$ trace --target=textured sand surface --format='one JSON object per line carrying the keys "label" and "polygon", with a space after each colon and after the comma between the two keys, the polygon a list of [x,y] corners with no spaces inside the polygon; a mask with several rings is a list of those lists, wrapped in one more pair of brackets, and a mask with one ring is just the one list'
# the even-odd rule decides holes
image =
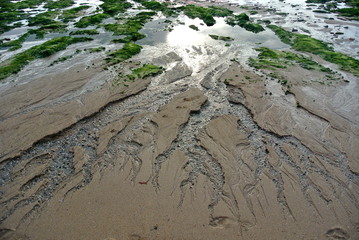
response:
{"label": "textured sand surface", "polygon": [[[3,183],[0,187],[0,239],[94,239],[98,240],[201,239],[286,239],[359,240],[359,97],[358,77],[338,71],[344,77],[322,85],[318,80],[326,79],[325,73],[304,69],[297,65],[275,70],[277,74],[289,81],[287,86],[271,76],[272,70],[256,70],[248,66],[246,60],[252,52],[235,45],[227,47],[223,44],[175,47],[164,44],[157,46],[146,46],[131,60],[105,69],[102,61],[94,59],[85,64],[72,58],[64,68],[48,68],[37,75],[31,75],[31,65],[18,75],[18,84],[0,88],[0,164]],[[166,69],[162,74],[122,84],[118,82],[118,74],[130,72],[137,62],[156,64]],[[330,64],[311,55],[326,67]]]}

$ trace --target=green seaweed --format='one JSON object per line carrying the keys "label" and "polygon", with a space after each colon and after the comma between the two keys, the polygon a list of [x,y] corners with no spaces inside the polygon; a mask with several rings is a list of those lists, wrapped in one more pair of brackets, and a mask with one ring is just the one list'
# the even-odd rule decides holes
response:
{"label": "green seaweed", "polygon": [[231,26],[235,26],[237,25],[249,31],[256,33],[258,33],[265,30],[260,24],[255,23],[251,22],[251,21],[247,14],[243,13],[242,13],[238,15],[234,15],[226,19],[226,23]]}
{"label": "green seaweed", "polygon": [[359,7],[359,0],[345,0],[346,4],[353,7]]}
{"label": "green seaweed", "polygon": [[233,12],[232,11],[225,8],[212,6],[207,8],[190,4],[185,6],[181,8],[186,16],[187,16],[192,19],[198,18],[202,20],[208,26],[213,26],[216,22],[214,18],[215,17],[224,17],[231,16]]}
{"label": "green seaweed", "polygon": [[193,25],[189,25],[189,29],[190,28],[196,31],[199,31],[199,28],[197,26]]}
{"label": "green seaweed", "polygon": [[0,33],[2,33],[18,27],[21,26],[21,22],[15,22],[17,21],[29,19],[30,14],[27,12],[23,11],[23,9],[28,8],[33,8],[41,4],[42,3],[46,3],[47,0],[27,0],[17,1],[5,0],[1,0],[0,3]]}
{"label": "green seaweed", "polygon": [[129,20],[122,24],[119,23],[109,24],[104,25],[104,28],[108,31],[114,32],[112,33],[117,36],[122,35],[130,35],[139,31],[143,26],[140,22],[136,21],[129,19],[131,20]]}
{"label": "green seaweed", "polygon": [[126,43],[133,42],[137,41],[146,37],[147,36],[143,34],[138,32],[134,32],[136,33],[132,33],[124,38],[120,39],[116,39],[112,40],[112,42],[117,43]]}
{"label": "green seaweed", "polygon": [[6,23],[0,22],[0,34],[4,33],[5,32],[9,31],[14,28],[16,27],[12,26],[8,26]]}
{"label": "green seaweed", "polygon": [[103,47],[99,47],[95,48],[91,48],[87,49],[90,53],[101,52],[105,50],[107,48]]}
{"label": "green seaweed", "polygon": [[268,25],[267,27],[271,29],[280,39],[282,42],[291,45],[293,42],[293,38],[296,36],[292,33],[287,31],[282,28],[279,27],[275,25]]}
{"label": "green seaweed", "polygon": [[342,53],[336,52],[331,48],[328,44],[321,41],[313,38],[309,36],[300,34],[296,34],[296,37],[292,46],[292,48],[298,51],[307,52],[312,53],[319,56],[325,60],[329,62],[337,64],[342,70],[350,72],[357,75],[359,74],[359,61]]}
{"label": "green seaweed", "polygon": [[114,16],[119,13],[124,13],[127,9],[132,7],[132,4],[128,2],[125,0],[103,0],[104,3],[100,5],[104,12],[105,13],[109,15]]}
{"label": "green seaweed", "polygon": [[0,47],[10,48],[8,50],[13,51],[21,48],[22,47],[22,43],[26,41],[26,40],[30,35],[35,34],[37,38],[43,38],[46,33],[49,32],[65,32],[66,30],[66,25],[64,25],[59,22],[54,21],[53,23],[46,25],[42,25],[40,28],[36,29],[31,29],[26,33],[19,37],[18,39],[7,42],[2,42],[0,43]]}
{"label": "green seaweed", "polygon": [[131,35],[136,33],[141,29],[142,29],[143,25],[149,20],[157,13],[154,12],[142,12],[133,17],[128,19],[125,23],[105,24],[104,27],[106,30],[111,31],[116,35]]}
{"label": "green seaweed", "polygon": [[24,34],[18,38],[18,39],[3,43],[0,43],[0,47],[10,47],[10,49],[8,50],[12,51],[16,50],[22,47],[22,43],[30,36],[30,33],[28,32]]}
{"label": "green seaweed", "polygon": [[23,67],[32,61],[39,58],[44,58],[49,56],[55,53],[65,49],[70,45],[76,43],[93,40],[90,38],[74,38],[67,36],[63,36],[65,37],[60,37],[52,39],[40,45],[31,48],[14,56],[13,58],[7,60],[0,65],[0,80],[20,71]]}
{"label": "green seaweed", "polygon": [[86,28],[86,27],[94,25],[99,24],[105,19],[111,16],[107,15],[109,14],[99,13],[98,14],[82,17],[79,21],[75,23],[75,26],[79,28]]}
{"label": "green seaweed", "polygon": [[36,35],[36,38],[39,39],[43,39],[45,37],[46,31],[44,30],[34,29],[32,29],[28,31],[31,35],[32,34]]}
{"label": "green seaweed", "polygon": [[106,61],[111,64],[114,64],[122,62],[126,60],[139,53],[141,53],[140,52],[142,48],[141,46],[131,42],[130,43],[126,43],[123,48],[115,51],[109,54],[109,57],[106,58]]}
{"label": "green seaweed", "polygon": [[56,21],[55,21],[50,24],[44,25],[43,24],[40,28],[36,29],[41,32],[41,31],[46,32],[66,32],[67,25],[64,24],[60,22]]}
{"label": "green seaweed", "polygon": [[142,4],[144,8],[158,12],[159,11],[161,11],[166,17],[177,16],[178,14],[176,10],[176,9],[169,8],[169,3],[165,2],[161,3],[156,1],[136,0],[135,1]]}
{"label": "green seaweed", "polygon": [[72,58],[74,56],[72,55],[67,55],[69,56],[64,56],[57,59],[50,64],[49,67],[54,65],[65,61]]}
{"label": "green seaweed", "polygon": [[280,61],[276,61],[272,59],[259,59],[249,58],[249,60],[248,61],[250,66],[256,69],[269,69],[282,68],[282,69],[287,67],[288,64],[289,66],[289,62]]}
{"label": "green seaweed", "polygon": [[264,29],[260,24],[254,23],[246,23],[242,26],[240,27],[242,27],[248,31],[255,32],[253,33],[258,33],[264,31]]}
{"label": "green seaweed", "polygon": [[312,59],[299,54],[291,53],[293,52],[273,50],[263,47],[255,49],[259,52],[258,58],[256,59],[250,58],[249,62],[251,66],[257,69],[266,69],[285,68],[292,65],[296,64],[307,70],[315,70],[323,72],[332,73],[331,69],[326,68],[313,60]]}
{"label": "green seaweed", "polygon": [[143,79],[150,76],[155,76],[163,72],[163,68],[155,65],[150,64],[146,64],[141,67],[133,70],[131,74],[127,75],[127,77],[128,79],[133,81],[139,78]]}
{"label": "green seaweed", "polygon": [[226,36],[222,36],[214,35],[209,34],[210,37],[215,40],[229,41],[233,41],[234,39],[230,37]]}
{"label": "green seaweed", "polygon": [[81,16],[82,11],[83,11],[89,8],[91,6],[81,6],[77,7],[66,10],[63,11],[59,18],[63,20],[62,21],[66,23],[76,18]]}
{"label": "green seaweed", "polygon": [[355,20],[359,20],[359,8],[355,7],[357,8],[344,8],[336,10],[340,15],[347,17],[353,18]]}
{"label": "green seaweed", "polygon": [[160,3],[156,1],[140,1],[143,6],[148,9],[156,11],[161,11],[165,6]]}
{"label": "green seaweed", "polygon": [[318,13],[331,13],[329,11],[323,10],[313,10],[313,12]]}
{"label": "green seaweed", "polygon": [[20,11],[13,11],[7,12],[2,10],[4,9],[1,9],[0,14],[0,34],[10,30],[17,27],[18,26],[12,25],[14,26],[10,26],[10,24],[16,21],[18,21],[26,18],[27,16],[24,12]]}
{"label": "green seaweed", "polygon": [[70,32],[70,35],[97,35],[100,33],[97,30],[93,29],[88,29],[84,30],[79,30]]}
{"label": "green seaweed", "polygon": [[54,20],[59,13],[59,11],[50,11],[42,13],[41,13],[31,18],[29,18],[29,26],[36,26],[47,25],[55,23],[56,21]]}
{"label": "green seaweed", "polygon": [[72,6],[75,2],[71,0],[60,0],[56,1],[47,1],[47,2],[44,7],[50,9],[59,9],[66,8]]}
{"label": "green seaweed", "polygon": [[45,3],[49,0],[29,0],[15,1],[7,0],[3,0],[0,2],[0,6],[2,10],[7,11],[17,11],[23,9],[30,8],[34,8],[39,5],[43,3]]}
{"label": "green seaweed", "polygon": [[356,75],[359,75],[359,61],[342,53],[335,52],[329,44],[306,35],[302,34],[297,34],[289,32],[277,26],[273,25],[269,25],[268,27],[273,30],[278,37],[285,43],[291,45],[293,49],[298,51],[311,53],[319,56],[325,60],[329,62],[337,64],[342,70],[350,72]]}
{"label": "green seaweed", "polygon": [[153,12],[142,12],[131,18],[127,19],[128,20],[124,23],[107,24],[103,27],[108,31],[112,31],[114,35],[125,35],[126,37],[121,39],[117,39],[113,40],[113,42],[122,43],[126,43],[133,42],[137,41],[146,37],[147,36],[139,32],[143,27],[145,23],[151,19],[157,13]]}

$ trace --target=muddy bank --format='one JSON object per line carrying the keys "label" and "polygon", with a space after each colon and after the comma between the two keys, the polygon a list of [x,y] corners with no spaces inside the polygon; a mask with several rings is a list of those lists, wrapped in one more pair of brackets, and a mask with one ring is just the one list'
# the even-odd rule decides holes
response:
{"label": "muddy bank", "polygon": [[[242,104],[249,108],[255,122],[261,127],[266,130],[282,136],[294,136],[306,146],[316,153],[331,158],[334,162],[339,156],[343,155],[347,157],[350,171],[358,173],[357,151],[355,150],[358,145],[358,123],[357,118],[358,114],[356,106],[357,100],[353,98],[359,90],[355,79],[350,87],[345,84],[339,82],[329,86],[312,82],[312,79],[318,80],[319,76],[300,68],[290,68],[284,71],[280,71],[282,76],[292,84],[290,90],[275,79],[261,75],[254,74],[248,71],[243,70],[239,65],[234,64],[222,77],[222,81],[226,81],[226,79],[232,79],[228,83],[230,101]],[[303,76],[309,76],[304,79]]]}
{"label": "muddy bank", "polygon": [[[59,135],[36,144],[22,156],[2,164],[9,169],[11,182],[5,185],[2,204],[2,224],[6,238],[26,237],[30,239],[44,238],[59,239],[67,238],[86,239],[189,239],[246,238],[261,239],[270,232],[273,239],[297,236],[293,239],[309,238],[330,239],[334,236],[350,239],[356,239],[358,184],[356,172],[355,150],[340,143],[349,142],[355,145],[356,136],[355,111],[354,105],[344,104],[342,109],[332,108],[331,93],[341,89],[344,94],[341,102],[352,102],[345,83],[340,81],[334,86],[321,86],[314,82],[303,84],[303,73],[294,68],[280,72],[289,75],[293,84],[290,94],[285,94],[286,87],[267,76],[265,72],[259,72],[227,59],[216,67],[204,68],[199,72],[172,82],[173,76],[170,71],[150,80],[140,80],[152,91],[144,91],[123,101],[108,106],[99,113],[79,122]],[[185,56],[172,50],[161,57],[154,56],[153,61],[165,60],[164,66],[176,68]],[[93,93],[104,93],[103,87]],[[8,165],[15,160],[15,166]],[[314,102],[307,100],[316,97]]]}
{"label": "muddy bank", "polygon": [[[149,39],[159,44],[144,45],[140,53],[122,63],[109,66],[102,61],[106,54],[93,55],[80,54],[54,67],[42,65],[47,60],[38,60],[31,64],[1,88],[0,96],[3,106],[0,116],[0,185],[0,237],[6,239],[274,239],[357,239],[359,218],[359,173],[357,146],[359,146],[358,78],[313,55],[306,54],[310,59],[334,70],[329,73],[291,63],[279,68],[257,69],[249,66],[249,57],[256,59],[259,53],[252,48],[264,45],[275,49],[288,50],[288,45],[284,44],[268,29],[260,34],[251,33],[230,35],[240,28],[223,27],[223,19],[212,29],[201,25],[199,20],[182,18],[186,21],[164,35],[167,40]],[[164,73],[130,81],[128,75],[143,64],[156,64]],[[209,37],[209,33],[234,37],[231,44],[217,42]],[[188,32],[203,44],[182,41]],[[195,22],[203,32],[198,33],[187,26]],[[147,30],[161,31],[150,24]]]}
{"label": "muddy bank", "polygon": [[[17,156],[23,151],[28,149],[34,143],[49,135],[55,134],[72,125],[80,120],[97,112],[108,104],[112,102],[120,100],[144,90],[150,83],[150,79],[138,79],[127,86],[122,85],[114,86],[115,77],[110,73],[103,73],[104,63],[96,67],[94,66],[84,71],[87,67],[83,65],[72,67],[60,73],[49,74],[43,77],[33,79],[27,83],[15,86],[1,94],[1,98],[4,105],[1,116],[0,131],[2,136],[0,149],[1,153],[0,161]],[[106,82],[99,86],[93,86],[92,89],[88,89],[87,85],[98,78],[105,78]]]}

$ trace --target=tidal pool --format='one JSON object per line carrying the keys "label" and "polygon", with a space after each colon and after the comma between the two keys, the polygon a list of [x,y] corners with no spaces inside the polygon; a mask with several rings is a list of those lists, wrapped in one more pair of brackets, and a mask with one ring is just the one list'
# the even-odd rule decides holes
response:
{"label": "tidal pool", "polygon": [[[252,47],[261,46],[276,49],[288,48],[288,45],[284,44],[280,40],[272,31],[268,30],[258,33],[254,33],[246,30],[238,26],[233,27],[227,24],[226,23],[224,18],[216,18],[216,24],[209,27],[203,24],[202,20],[198,19],[191,19],[181,14],[177,19],[171,19],[171,23],[163,19],[156,20],[146,23],[141,32],[147,35],[147,37],[136,42],[141,45],[154,45],[162,43],[166,43],[171,46],[182,47],[196,45],[211,45],[228,43],[229,44],[241,44],[239,45],[247,44]],[[216,35],[230,37],[234,39],[233,41],[224,41],[212,39],[209,35]],[[194,30],[189,27],[190,25],[194,25],[198,27],[199,31]]]}

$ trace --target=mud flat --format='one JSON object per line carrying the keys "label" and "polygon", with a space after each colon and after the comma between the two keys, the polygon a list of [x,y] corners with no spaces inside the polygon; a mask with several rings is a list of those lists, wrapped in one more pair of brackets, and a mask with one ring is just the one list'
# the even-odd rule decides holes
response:
{"label": "mud flat", "polygon": [[[144,44],[140,53],[120,63],[109,65],[103,60],[107,53],[101,52],[92,55],[82,52],[61,64],[44,68],[49,59],[37,59],[1,86],[0,143],[0,239],[138,239],[359,239],[359,213],[359,108],[359,96],[358,77],[315,55],[292,50],[267,29],[258,35],[247,33],[243,37],[253,42],[245,43],[219,20],[213,30],[181,15],[186,24],[175,25],[173,31],[163,34],[167,39],[148,39],[149,45]],[[280,58],[275,58],[274,68],[254,68],[247,58],[260,59],[253,38],[263,42],[265,47],[273,46],[279,52],[288,52],[316,62],[315,69],[289,59],[282,68]],[[160,66],[157,76],[134,74],[139,66]],[[233,37],[233,43],[227,44],[212,39],[207,35],[214,33]],[[159,20],[144,26],[144,32],[158,31]],[[193,33],[193,42],[180,41],[181,32]],[[198,24],[200,32],[187,28],[191,24]],[[60,52],[51,61],[65,54]],[[204,44],[194,44],[199,38]],[[74,51],[75,46],[66,52]]]}

